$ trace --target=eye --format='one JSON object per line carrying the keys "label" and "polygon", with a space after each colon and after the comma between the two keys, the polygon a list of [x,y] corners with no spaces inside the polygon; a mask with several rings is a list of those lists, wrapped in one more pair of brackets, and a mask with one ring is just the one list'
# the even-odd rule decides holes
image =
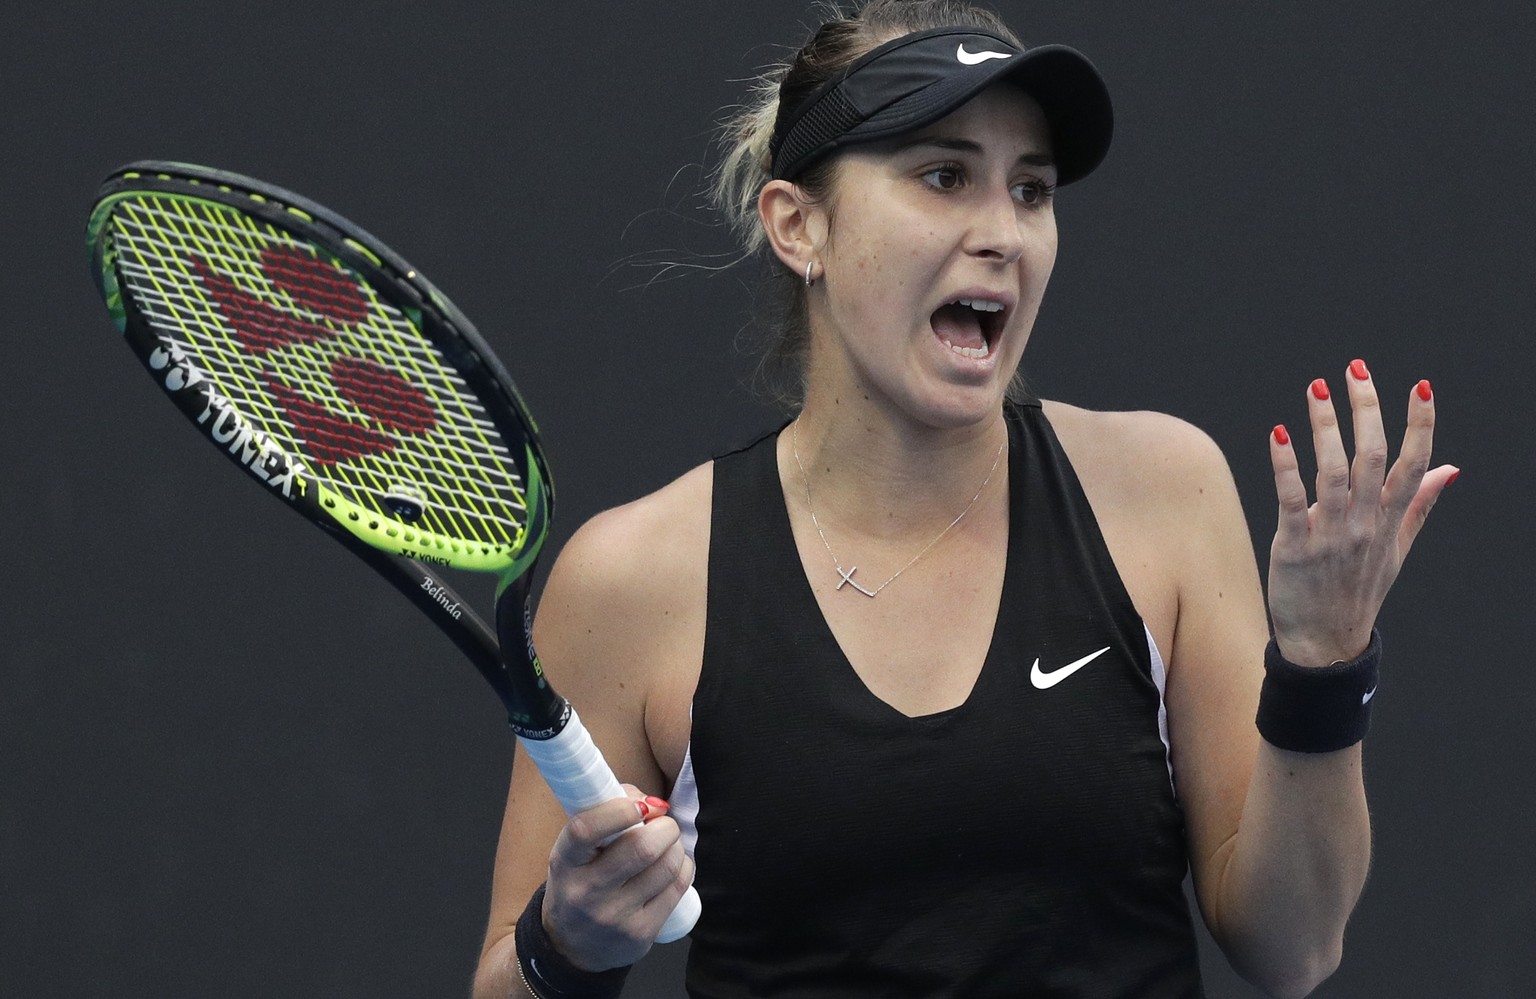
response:
{"label": "eye", "polygon": [[1047,203],[1053,196],[1056,188],[1055,184],[1048,184],[1038,180],[1022,181],[1013,186],[1011,190],[1014,198],[1023,205],[1037,207]]}
{"label": "eye", "polygon": [[944,190],[955,190],[964,185],[964,176],[960,166],[953,164],[947,164],[930,169],[921,176],[924,182],[937,189]]}

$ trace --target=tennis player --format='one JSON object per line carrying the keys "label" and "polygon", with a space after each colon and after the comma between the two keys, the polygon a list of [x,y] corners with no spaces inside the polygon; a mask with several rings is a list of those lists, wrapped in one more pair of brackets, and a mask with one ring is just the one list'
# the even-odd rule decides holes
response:
{"label": "tennis player", "polygon": [[[722,209],[768,266],[794,418],[776,431],[580,528],[549,575],[535,637],[554,683],[571,697],[631,794],[567,819],[528,764],[514,767],[476,996],[613,997],[690,881],[704,900],[685,981],[692,997],[1195,997],[1203,994],[1183,878],[1192,871],[1201,917],[1237,971],[1273,996],[1306,996],[1339,965],[1343,930],[1366,879],[1371,843],[1360,758],[1382,657],[1374,620],[1411,544],[1455,468],[1429,468],[1435,399],[1428,381],[1382,399],[1363,360],[1306,387],[1306,423],[1319,470],[1311,503],[1290,434],[1278,425],[1268,441],[1280,513],[1265,590],[1231,477],[1213,441],[1179,419],[1148,412],[1095,412],[1031,397],[1016,377],[1057,252],[1054,192],[1092,172],[1111,145],[1111,102],[1098,72],[1080,53],[1058,46],[1027,47],[991,12],[945,0],[876,0],[824,24],[786,66],[769,73],[729,130],[718,185]],[[1379,408],[1407,406],[1407,431],[1392,463]],[[1341,443],[1340,413],[1353,420],[1354,455]]]}

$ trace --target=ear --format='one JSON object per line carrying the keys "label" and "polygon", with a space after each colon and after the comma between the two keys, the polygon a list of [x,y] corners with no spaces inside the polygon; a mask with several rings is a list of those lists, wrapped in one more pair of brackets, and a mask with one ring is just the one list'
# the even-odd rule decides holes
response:
{"label": "ear", "polygon": [[785,180],[773,180],[764,186],[758,198],[759,216],[769,243],[777,257],[795,274],[804,275],[808,266],[817,262],[825,247],[829,228],[828,214],[823,206],[806,200],[797,186]]}

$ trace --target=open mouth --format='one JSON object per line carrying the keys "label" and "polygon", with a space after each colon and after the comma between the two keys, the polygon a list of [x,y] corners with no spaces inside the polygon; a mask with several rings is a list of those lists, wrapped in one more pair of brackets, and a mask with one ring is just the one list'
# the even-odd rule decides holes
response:
{"label": "open mouth", "polygon": [[969,358],[980,359],[988,357],[996,345],[1005,321],[1006,307],[1002,302],[983,299],[961,299],[942,306],[932,314],[931,324],[935,334],[951,351]]}

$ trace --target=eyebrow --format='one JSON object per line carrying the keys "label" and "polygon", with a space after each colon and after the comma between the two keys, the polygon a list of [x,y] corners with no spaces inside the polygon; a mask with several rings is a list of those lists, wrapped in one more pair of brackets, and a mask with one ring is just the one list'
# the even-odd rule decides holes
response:
{"label": "eyebrow", "polygon": [[[896,152],[903,152],[922,147],[928,147],[974,154],[981,154],[983,150],[980,144],[971,140],[940,136],[918,136],[899,143],[896,148]],[[1025,152],[1020,155],[1016,162],[1030,166],[1049,167],[1055,165],[1054,157],[1044,152]]]}

